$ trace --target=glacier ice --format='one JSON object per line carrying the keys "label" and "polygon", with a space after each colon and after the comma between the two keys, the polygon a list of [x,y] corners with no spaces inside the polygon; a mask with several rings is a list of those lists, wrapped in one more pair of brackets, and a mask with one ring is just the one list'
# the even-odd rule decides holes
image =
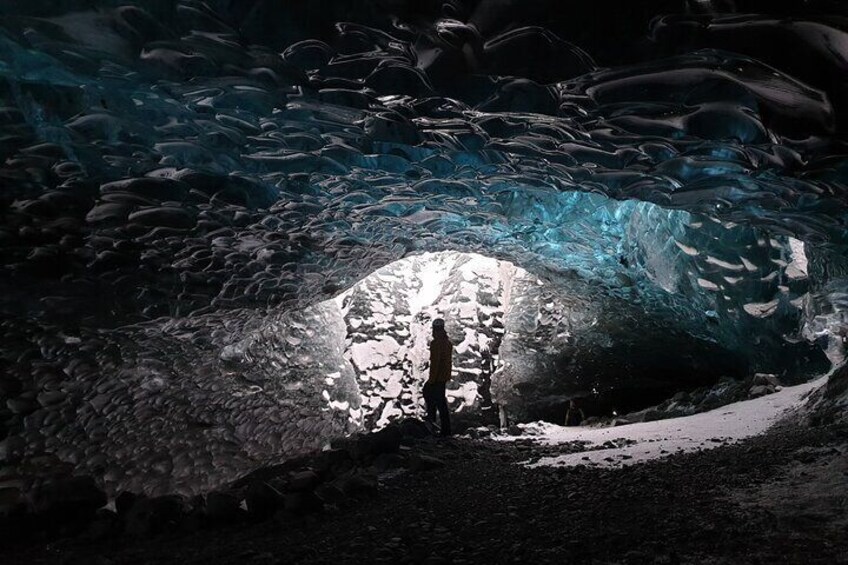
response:
{"label": "glacier ice", "polygon": [[[525,415],[542,415],[556,399],[593,389],[666,391],[677,381],[764,371],[798,380],[843,357],[847,298],[844,31],[830,19],[794,11],[790,17],[680,13],[654,18],[643,5],[619,16],[621,45],[591,27],[583,9],[538,20],[509,2],[384,3],[368,0],[354,11],[344,3],[280,3],[269,0],[61,1],[0,2],[0,258],[0,401],[0,450],[6,467],[74,468],[97,475],[112,491],[196,492],[265,461],[321,447],[333,437],[408,414],[417,401],[409,376],[421,370],[421,333],[438,293],[404,306],[400,293],[361,292],[366,276],[400,259],[418,260],[431,252],[477,253],[527,271],[498,296],[450,303],[459,361],[454,407],[505,401]],[[494,326],[480,326],[486,301],[505,306],[499,369],[486,399],[479,354],[495,336]],[[396,357],[374,381],[361,370],[381,353],[364,335],[376,331]],[[443,270],[454,298],[483,280],[454,265]],[[410,320],[381,320],[379,313],[398,309]],[[333,300],[347,296],[347,315]]]}

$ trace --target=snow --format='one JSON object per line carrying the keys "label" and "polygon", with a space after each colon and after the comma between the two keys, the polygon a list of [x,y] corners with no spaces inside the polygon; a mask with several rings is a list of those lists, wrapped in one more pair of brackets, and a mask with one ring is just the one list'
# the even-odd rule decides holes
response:
{"label": "snow", "polygon": [[360,370],[364,370],[384,364],[386,359],[390,358],[392,353],[398,350],[401,346],[390,336],[380,336],[369,342],[353,344],[350,348],[351,356],[353,361]]}
{"label": "snow", "polygon": [[[587,451],[543,458],[528,467],[549,466],[561,467],[581,464],[595,466],[622,466],[660,458],[671,454],[715,448],[727,443],[733,443],[763,433],[790,409],[800,406],[809,393],[823,385],[828,378],[822,377],[814,381],[783,389],[773,394],[725,406],[712,411],[684,417],[606,428],[578,427],[564,427],[541,422],[521,425],[526,435],[516,437],[506,436],[496,438],[503,441],[510,441],[531,435],[540,445],[553,446],[571,442],[588,442]],[[595,449],[608,441],[625,446],[605,449]]]}
{"label": "snow", "polygon": [[464,340],[460,343],[454,347],[456,353],[461,354],[466,353],[472,345],[479,343],[480,341],[477,336],[477,328],[467,328],[463,328],[464,336]]}
{"label": "snow", "polygon": [[464,407],[473,406],[477,399],[478,395],[478,384],[472,381],[468,381],[459,385],[457,389],[450,389],[446,390],[446,396],[450,399],[457,399],[461,402],[458,408],[456,408],[456,412],[460,412]]}
{"label": "snow", "polygon": [[389,404],[385,404],[379,420],[377,421],[376,425],[378,429],[384,427],[389,424],[392,419],[395,419],[403,416],[403,412],[397,407],[390,403]]}

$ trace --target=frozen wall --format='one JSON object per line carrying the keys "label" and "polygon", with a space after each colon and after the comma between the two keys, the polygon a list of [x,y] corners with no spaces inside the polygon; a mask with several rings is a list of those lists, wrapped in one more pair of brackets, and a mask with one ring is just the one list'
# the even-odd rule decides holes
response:
{"label": "frozen wall", "polygon": [[[6,403],[8,422],[20,422],[0,444],[0,454],[7,465],[16,466],[27,478],[64,469],[99,477],[110,494],[126,490],[158,495],[173,492],[193,495],[235,478],[262,464],[321,449],[332,439],[358,429],[360,399],[352,371],[342,356],[345,330],[339,309],[332,302],[298,311],[256,317],[256,312],[197,316],[185,321],[162,320],[96,335],[62,335],[52,340],[39,338],[40,357],[14,367],[31,375],[8,371],[3,378],[3,386],[18,386]],[[35,389],[13,384],[32,381]]]}
{"label": "frozen wall", "polygon": [[[475,252],[520,266],[547,286],[542,294],[526,286],[527,309],[513,313],[521,332],[503,342],[519,359],[529,347],[542,351],[533,374],[522,361],[506,380],[528,411],[535,401],[578,393],[601,381],[618,390],[649,387],[649,376],[658,375],[656,390],[696,370],[737,374],[763,370],[796,379],[821,368],[823,348],[833,360],[843,359],[846,206],[844,26],[809,2],[771,16],[752,15],[761,3],[738,0],[739,14],[693,13],[689,5],[656,15],[648,3],[621,2],[602,22],[591,12],[616,3],[602,0],[564,11],[546,2],[361,2],[286,2],[33,0],[0,3],[0,449],[4,472],[30,474],[34,467],[94,472],[112,488],[196,490],[215,481],[208,468],[229,476],[262,460],[313,447],[384,410],[404,410],[375,386],[358,413],[354,373],[343,369],[340,350],[301,328],[300,318],[322,321],[329,336],[344,328],[340,313],[317,307],[396,259],[437,251]],[[416,311],[401,296],[387,295],[416,328]],[[391,362],[415,369],[415,350]],[[560,318],[557,303],[580,316]],[[615,25],[614,40],[598,26]]]}

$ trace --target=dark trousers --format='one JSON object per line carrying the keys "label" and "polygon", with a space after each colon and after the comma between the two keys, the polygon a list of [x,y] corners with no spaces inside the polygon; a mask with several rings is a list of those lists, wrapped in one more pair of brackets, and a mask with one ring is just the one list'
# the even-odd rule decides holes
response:
{"label": "dark trousers", "polygon": [[451,435],[450,417],[445,392],[445,383],[434,383],[428,382],[424,384],[423,394],[427,410],[426,419],[431,422],[435,422],[436,416],[437,410],[440,418],[441,435]]}

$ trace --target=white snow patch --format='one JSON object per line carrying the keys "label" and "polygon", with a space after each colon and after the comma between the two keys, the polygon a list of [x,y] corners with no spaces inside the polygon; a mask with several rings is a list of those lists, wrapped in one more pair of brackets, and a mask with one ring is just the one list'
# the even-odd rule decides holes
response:
{"label": "white snow patch", "polygon": [[[790,409],[801,405],[809,393],[826,383],[828,377],[822,377],[814,381],[793,387],[787,387],[776,393],[728,405],[715,410],[690,416],[607,428],[565,427],[540,422],[520,426],[540,444],[550,446],[577,441],[589,442],[589,448],[599,446],[608,441],[627,440],[635,443],[623,447],[595,450],[543,458],[528,467],[586,465],[616,467],[661,458],[667,455],[720,447],[723,442],[732,443],[763,433]],[[509,436],[496,436],[500,441],[511,441],[519,438]]]}
{"label": "white snow patch", "polygon": [[345,401],[330,401],[329,405],[332,409],[336,410],[345,411],[349,410],[350,406],[349,402]]}
{"label": "white snow patch", "polygon": [[[384,389],[380,395],[384,398],[389,399],[399,397],[403,389],[402,384],[402,380],[404,376],[403,372],[384,367],[376,371],[378,380],[384,383]],[[383,377],[380,373],[385,371],[388,375],[388,378]]]}
{"label": "white snow patch", "polygon": [[[433,304],[440,294],[443,286],[450,273],[450,270],[456,262],[456,258],[448,258],[444,261],[440,261],[444,255],[433,253],[426,253],[419,257],[426,264],[426,268],[421,272],[420,276],[421,286],[419,292],[411,297],[409,305],[410,312],[414,314],[420,311],[429,305]],[[409,261],[410,269],[413,263]]]}
{"label": "white snow patch", "polygon": [[473,406],[478,396],[478,387],[476,383],[472,381],[468,381],[459,385],[458,389],[446,389],[446,396],[450,399],[457,399],[461,404],[456,408],[456,412],[460,412],[465,408]]}
{"label": "white snow patch", "polygon": [[459,344],[454,347],[454,351],[458,354],[463,354],[467,352],[471,346],[478,342],[476,328],[467,328],[467,327],[463,329],[465,335],[463,341]]}
{"label": "white snow patch", "polygon": [[350,346],[351,358],[358,368],[363,371],[376,367],[387,364],[392,357],[393,353],[397,352],[400,346],[391,336],[381,336],[373,340],[362,343],[356,343]]}
{"label": "white snow patch", "polygon": [[392,403],[387,403],[384,407],[379,420],[376,423],[376,427],[379,429],[389,424],[391,420],[397,417],[401,417],[404,413]]}

